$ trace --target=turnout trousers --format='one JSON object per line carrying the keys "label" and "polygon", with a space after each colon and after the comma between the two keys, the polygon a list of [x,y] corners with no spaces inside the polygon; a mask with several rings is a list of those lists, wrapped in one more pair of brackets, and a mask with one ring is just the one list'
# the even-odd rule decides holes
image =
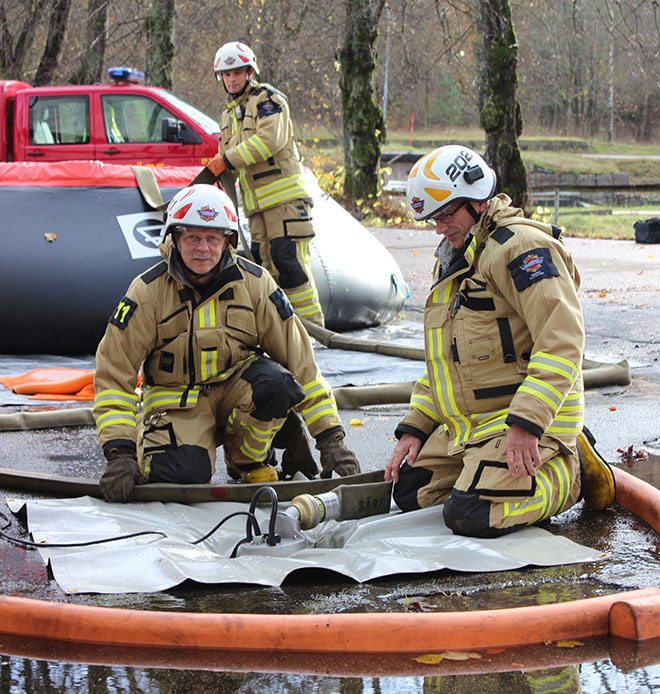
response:
{"label": "turnout trousers", "polygon": [[394,488],[394,499],[401,510],[406,511],[444,503],[443,513],[446,525],[457,534],[481,537],[497,537],[524,526],[541,522],[571,507],[579,500],[582,483],[581,464],[577,447],[571,448],[545,435],[539,442],[539,450],[542,462],[534,477],[513,476],[509,473],[504,452],[505,434],[468,446],[459,453],[449,455],[449,434],[440,426],[425,442],[412,466],[406,463],[401,467],[399,481]]}
{"label": "turnout trousers", "polygon": [[259,467],[266,460],[274,437],[285,421],[292,407],[303,399],[304,392],[291,373],[274,361],[263,356],[252,360],[243,368],[225,381],[202,388],[194,407],[152,411],[138,421],[138,462],[142,473],[148,477],[148,482],[166,482],[184,484],[207,484],[214,473],[217,446],[223,444],[226,464],[241,472]]}
{"label": "turnout trousers", "polygon": [[310,242],[315,234],[311,214],[311,205],[304,200],[295,200],[248,216],[251,239],[251,250],[255,261],[266,268],[286,294],[296,314],[320,326],[324,325],[323,314],[311,269]]}

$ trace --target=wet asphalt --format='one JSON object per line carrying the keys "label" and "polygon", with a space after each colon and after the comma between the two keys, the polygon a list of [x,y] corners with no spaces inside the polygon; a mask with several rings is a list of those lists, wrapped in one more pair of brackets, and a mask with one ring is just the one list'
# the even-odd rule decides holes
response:
{"label": "wet asphalt", "polygon": [[[289,578],[279,589],[244,586],[203,586],[187,583],[162,593],[130,595],[64,595],[36,553],[6,543],[0,544],[0,588],[5,594],[75,603],[157,610],[268,613],[381,612],[420,610],[427,611],[488,609],[567,600],[658,585],[660,549],[657,535],[617,506],[600,513],[588,512],[580,504],[550,522],[548,529],[609,554],[609,560],[595,564],[483,574],[437,573],[419,576],[393,576],[360,585],[325,571],[304,571]],[[566,240],[583,277],[580,295],[586,326],[586,357],[612,363],[627,359],[631,367],[632,384],[588,390],[586,419],[605,458],[658,485],[660,362],[660,247],[640,246],[631,241]],[[30,658],[26,646],[14,651],[6,645],[0,676],[0,691],[68,692],[66,680],[79,682],[76,691],[369,692],[393,682],[391,691],[426,692],[432,683],[416,670],[408,677],[388,677],[384,662],[381,677],[373,663],[360,671],[369,676],[349,679],[322,662],[308,675],[286,675],[286,671],[257,674],[236,672],[260,668],[258,660],[233,666],[234,672],[209,672],[224,666],[206,664],[199,673],[165,659],[158,668],[109,665],[99,654],[87,661],[51,645]],[[91,427],[0,433],[0,466],[71,476],[98,477],[105,465]],[[392,229],[372,230],[396,258],[412,291],[399,320],[403,323],[421,323],[437,237],[430,231]],[[341,411],[349,447],[355,451],[365,471],[382,469],[394,445],[393,431],[406,406],[388,405]],[[660,683],[658,668],[612,663],[609,651],[581,659],[583,682]],[[25,522],[1,508],[7,516],[5,532],[25,539]],[[478,691],[504,691],[501,674],[480,682]],[[514,679],[506,685],[508,692],[528,691]],[[624,460],[624,451],[641,452],[637,461]],[[42,659],[63,662],[45,668],[38,666]],[[3,496],[25,496],[14,490],[0,490]],[[33,683],[29,689],[15,688],[27,679]],[[135,661],[117,654],[117,663]],[[220,464],[216,480],[224,479]],[[540,661],[551,667],[550,656]]]}

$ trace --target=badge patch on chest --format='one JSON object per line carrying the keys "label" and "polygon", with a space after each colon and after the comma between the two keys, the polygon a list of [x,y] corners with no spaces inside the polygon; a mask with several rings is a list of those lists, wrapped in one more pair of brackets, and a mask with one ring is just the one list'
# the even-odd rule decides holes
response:
{"label": "badge patch on chest", "polygon": [[549,248],[538,248],[520,255],[507,265],[517,290],[520,292],[540,280],[546,278],[559,276],[559,272],[552,259]]}

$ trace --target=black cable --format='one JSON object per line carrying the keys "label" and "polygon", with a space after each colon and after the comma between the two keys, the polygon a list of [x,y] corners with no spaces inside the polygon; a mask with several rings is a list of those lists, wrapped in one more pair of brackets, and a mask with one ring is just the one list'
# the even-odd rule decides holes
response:
{"label": "black cable", "polygon": [[[192,543],[195,545],[200,543],[205,540],[213,534],[227,521],[232,518],[240,515],[244,515],[248,516],[247,527],[250,528],[250,520],[252,520],[258,534],[261,534],[260,528],[256,517],[253,513],[246,511],[239,511],[232,513],[224,518],[205,535]],[[251,533],[246,532],[246,536],[249,534],[249,541],[251,541],[252,537]]]}
{"label": "black cable", "polygon": [[0,531],[0,535],[11,543],[21,546],[36,548],[51,548],[80,547],[106,543],[127,539],[143,535],[156,534],[167,538],[166,534],[160,531],[142,531],[120,536],[90,541],[74,543],[56,543],[34,542],[10,536],[4,532],[4,529],[10,526],[11,522],[5,513],[0,512],[0,517],[7,522]]}
{"label": "black cable", "polygon": [[[255,514],[256,507],[258,500],[262,494],[268,492],[271,498],[271,512],[269,522],[269,532],[266,538],[269,545],[274,545],[280,542],[280,538],[275,534],[275,527],[278,504],[278,499],[275,491],[272,487],[266,486],[257,490],[253,496],[250,504],[249,511],[240,511],[234,512],[225,517],[205,535],[190,544],[197,545],[210,537],[225,523],[232,518],[241,515],[247,515],[246,528],[246,536],[235,545],[230,558],[235,558],[240,545],[253,540],[253,532],[259,536],[263,535]],[[34,542],[14,537],[7,534],[3,531],[12,524],[7,514],[0,512],[0,517],[5,521],[5,525],[0,529],[0,536],[9,542],[20,546],[34,548],[52,548],[81,547],[107,543],[152,534],[159,535],[164,538],[168,537],[165,533],[158,531],[141,531],[125,535],[83,542],[71,543],[56,543]]]}
{"label": "black cable", "polygon": [[250,505],[249,513],[254,514],[258,500],[263,493],[269,493],[271,502],[271,512],[269,520],[269,531],[266,539],[268,544],[271,546],[278,544],[281,538],[275,533],[275,528],[278,505],[278,498],[274,489],[269,486],[265,486],[258,489],[253,496]]}

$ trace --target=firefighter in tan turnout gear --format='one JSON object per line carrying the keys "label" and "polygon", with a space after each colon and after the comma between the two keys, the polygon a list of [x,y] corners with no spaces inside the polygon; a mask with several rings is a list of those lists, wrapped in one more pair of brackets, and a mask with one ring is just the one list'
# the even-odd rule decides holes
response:
{"label": "firefighter in tan turnout gear", "polygon": [[593,448],[593,438],[583,426],[584,410],[582,371],[584,328],[578,296],[579,274],[555,227],[527,219],[505,194],[494,195],[497,175],[478,154],[459,144],[438,148],[420,159],[409,173],[406,196],[416,221],[427,220],[442,238],[436,254],[433,282],[424,311],[426,370],[414,387],[409,410],[395,430],[398,442],[386,467],[385,479],[395,479],[394,500],[403,511],[444,503],[445,524],[457,534],[490,538],[544,520],[571,507],[583,496],[589,508],[604,509],[614,501],[613,472]]}
{"label": "firefighter in tan turnout gear", "polygon": [[229,99],[220,119],[221,130],[218,155],[207,163],[207,168],[218,177],[226,170],[235,171],[238,177],[244,210],[249,222],[252,255],[256,261],[266,267],[287,295],[297,315],[323,327],[324,319],[311,269],[309,244],[315,233],[312,218],[312,201],[295,141],[286,97],[270,85],[256,81],[258,70],[255,55],[247,45],[237,42],[229,42],[220,47],[215,55],[214,69],[217,80],[222,82]]}
{"label": "firefighter in tan turnout gear", "polygon": [[[344,432],[332,392],[316,365],[309,338],[281,289],[265,269],[232,253],[230,246],[237,244],[237,217],[229,197],[215,186],[200,184],[181,190],[170,203],[160,250],[165,259],[135,279],[108,322],[107,330],[97,350],[94,411],[99,439],[108,462],[100,483],[106,501],[129,501],[135,482],[208,483],[214,471],[216,448],[222,442],[229,475],[248,482],[270,482],[278,479],[272,446],[283,448],[282,469],[288,476],[299,470],[312,478],[318,471],[295,407],[317,443],[324,477],[360,472],[355,456],[343,444]],[[141,396],[136,395],[139,370],[144,375]],[[283,436],[285,445],[278,445],[278,436]]]}

